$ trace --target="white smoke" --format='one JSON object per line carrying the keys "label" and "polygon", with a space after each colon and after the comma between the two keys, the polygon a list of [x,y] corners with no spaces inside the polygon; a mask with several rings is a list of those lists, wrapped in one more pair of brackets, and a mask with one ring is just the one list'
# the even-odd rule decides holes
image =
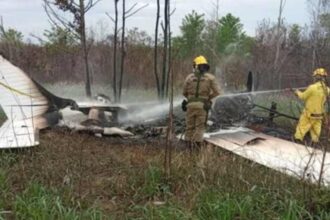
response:
{"label": "white smoke", "polygon": [[[165,115],[169,113],[170,103],[168,102],[163,103],[159,102],[147,102],[145,103],[139,103],[139,106],[137,110],[131,113],[130,113],[125,117],[120,119],[120,122],[124,123],[129,122],[134,122],[132,123],[141,122],[145,122],[150,121],[164,117]],[[173,106],[175,107],[181,104],[182,98],[176,98],[173,102]]]}

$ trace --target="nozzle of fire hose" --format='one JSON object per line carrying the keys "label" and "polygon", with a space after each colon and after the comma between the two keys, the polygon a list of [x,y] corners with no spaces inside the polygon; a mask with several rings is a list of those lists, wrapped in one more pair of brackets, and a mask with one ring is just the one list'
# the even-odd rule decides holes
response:
{"label": "nozzle of fire hose", "polygon": [[271,108],[268,108],[254,103],[253,106],[256,107],[266,110],[270,112],[275,113],[276,116],[282,116],[290,119],[297,120],[298,120],[298,118],[293,116],[278,112],[278,111]]}

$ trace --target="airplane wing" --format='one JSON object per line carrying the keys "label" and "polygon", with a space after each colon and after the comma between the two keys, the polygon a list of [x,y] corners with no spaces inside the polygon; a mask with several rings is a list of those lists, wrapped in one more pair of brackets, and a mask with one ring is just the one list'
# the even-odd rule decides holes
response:
{"label": "airplane wing", "polygon": [[318,183],[320,177],[322,176],[321,183],[327,186],[330,186],[330,153],[325,153],[318,149],[309,147],[253,131],[251,130],[238,128],[236,129],[230,129],[229,132],[225,130],[220,130],[220,132],[211,134],[205,140],[209,143],[222,148],[247,159],[283,173],[287,174],[302,180],[307,180],[313,183]]}
{"label": "airplane wing", "polygon": [[38,128],[43,127],[45,122],[41,117],[49,110],[49,101],[39,90],[35,84],[23,71],[12,64],[0,55],[0,104],[7,118],[0,128],[0,148],[27,147],[37,145],[39,144],[38,137]]}

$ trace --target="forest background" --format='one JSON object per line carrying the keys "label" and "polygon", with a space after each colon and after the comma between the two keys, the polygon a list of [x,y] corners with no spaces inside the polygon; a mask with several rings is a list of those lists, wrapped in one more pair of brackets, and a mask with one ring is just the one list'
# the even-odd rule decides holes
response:
{"label": "forest background", "polygon": [[[187,74],[191,72],[193,58],[199,55],[206,56],[211,66],[211,70],[220,81],[224,90],[234,91],[244,89],[247,74],[250,70],[254,76],[254,90],[277,89],[290,88],[304,86],[310,82],[312,70],[320,66],[330,70],[330,23],[330,0],[307,1],[308,9],[310,16],[310,24],[304,26],[286,23],[282,13],[285,7],[285,1],[279,1],[278,21],[264,20],[260,21],[256,30],[256,35],[252,37],[246,34],[239,17],[230,13],[219,16],[219,0],[213,6],[214,15],[212,19],[206,19],[205,14],[201,14],[197,10],[185,15],[181,23],[179,35],[173,37],[171,30],[171,16],[175,13],[175,9],[171,9],[169,0],[163,2],[157,1],[155,32],[153,36],[144,31],[134,28],[128,29],[125,25],[127,19],[134,19],[135,13],[143,13],[144,5],[138,8],[136,3],[128,7],[126,1],[113,0],[116,10],[114,15],[107,14],[110,22],[114,22],[116,28],[109,30],[98,30],[93,27],[86,27],[85,22],[86,12],[92,9],[98,1],[81,1],[43,0],[46,14],[53,25],[50,30],[45,30],[43,36],[34,36],[35,42],[25,41],[21,32],[5,25],[5,21],[1,20],[0,27],[0,51],[12,62],[20,67],[38,81],[45,83],[55,84],[60,82],[85,84],[86,95],[90,97],[100,84],[110,86],[111,90],[106,94],[120,102],[123,90],[126,94],[137,89],[156,91],[160,100],[167,97],[169,92],[170,72],[173,72],[174,86],[180,89]],[[97,31],[108,33],[102,39],[97,37]],[[118,13],[118,7],[125,13]],[[66,14],[66,19],[60,16]]]}

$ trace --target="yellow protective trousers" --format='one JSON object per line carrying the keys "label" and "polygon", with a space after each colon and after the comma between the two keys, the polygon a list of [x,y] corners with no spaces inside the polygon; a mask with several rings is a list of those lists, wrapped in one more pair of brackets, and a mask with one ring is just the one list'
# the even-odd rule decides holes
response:
{"label": "yellow protective trousers", "polygon": [[311,138],[313,142],[318,142],[321,132],[322,122],[322,118],[319,117],[315,118],[311,117],[309,113],[303,112],[300,117],[298,124],[296,128],[295,137],[295,139],[303,141],[304,138],[307,132],[310,132]]}
{"label": "yellow protective trousers", "polygon": [[187,111],[186,114],[186,124],[185,139],[186,141],[197,142],[202,142],[203,140],[203,135],[205,131],[205,122],[207,114],[208,113],[204,110],[203,105],[196,106],[188,105]]}

